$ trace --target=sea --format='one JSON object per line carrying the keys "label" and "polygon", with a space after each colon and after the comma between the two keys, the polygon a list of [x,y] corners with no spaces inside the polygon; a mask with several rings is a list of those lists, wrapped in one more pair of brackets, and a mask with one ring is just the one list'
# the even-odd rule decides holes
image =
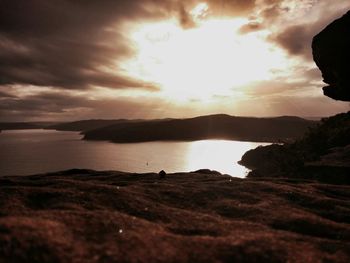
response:
{"label": "sea", "polygon": [[165,171],[169,173],[195,171],[201,169],[208,169],[213,170],[236,177],[244,178],[250,170],[237,163],[245,152],[261,145],[268,145],[268,143],[262,143],[242,141],[220,140],[205,140],[186,142],[171,141],[132,143],[114,143],[106,141],[88,141],[82,140],[82,135],[78,132],[74,132],[34,129],[36,130],[5,130],[0,133],[0,176],[39,174],[60,171],[74,168],[100,170],[115,170],[127,172],[143,173]]}

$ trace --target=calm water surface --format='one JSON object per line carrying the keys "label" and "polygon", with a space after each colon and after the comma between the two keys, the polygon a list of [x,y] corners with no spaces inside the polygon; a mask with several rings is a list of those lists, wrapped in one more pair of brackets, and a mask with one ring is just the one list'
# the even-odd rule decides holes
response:
{"label": "calm water surface", "polygon": [[82,141],[80,133],[45,130],[12,130],[0,132],[0,175],[25,175],[57,171],[74,168],[82,168],[100,170],[116,170],[130,172],[158,172],[163,169],[167,172],[186,172],[206,168],[239,177],[244,177],[249,170],[237,164],[245,152],[265,143],[260,143],[220,140],[206,140],[190,142],[153,142],[120,144],[97,141]]}

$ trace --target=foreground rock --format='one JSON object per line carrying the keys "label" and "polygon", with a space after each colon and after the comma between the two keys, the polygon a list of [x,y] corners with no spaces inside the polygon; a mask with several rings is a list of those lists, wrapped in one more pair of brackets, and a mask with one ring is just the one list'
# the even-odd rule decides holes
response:
{"label": "foreground rock", "polygon": [[336,20],[329,25],[322,31],[314,37],[312,45],[314,59],[317,65],[321,69],[325,84],[326,83],[330,85],[323,89],[325,95],[336,100],[350,101],[350,34],[349,30],[350,26],[350,11],[339,19]]}
{"label": "foreground rock", "polygon": [[132,174],[117,172],[100,172],[81,170],[74,170],[53,174],[22,177],[0,177],[0,262],[288,262],[350,262],[350,186],[345,186],[321,184],[315,181],[307,181],[266,178],[262,180],[238,179],[216,173],[188,173],[168,174],[166,178],[160,180],[158,174]]}

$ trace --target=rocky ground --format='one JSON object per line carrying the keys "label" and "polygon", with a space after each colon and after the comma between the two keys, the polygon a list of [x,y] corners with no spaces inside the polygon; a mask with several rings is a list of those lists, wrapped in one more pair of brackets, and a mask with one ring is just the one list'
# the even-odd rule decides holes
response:
{"label": "rocky ground", "polygon": [[328,183],[333,183],[350,185],[350,112],[338,114],[329,118],[325,118],[316,126],[311,129],[300,139],[292,143],[279,144],[275,144],[250,150],[244,154],[240,163],[254,171],[249,174],[250,177],[264,177],[268,176],[273,177],[301,178],[314,179]]}
{"label": "rocky ground", "polygon": [[0,177],[0,262],[218,262],[350,262],[350,186],[320,183],[312,180],[273,178],[249,179],[240,179],[206,171],[187,173],[168,174],[163,180],[156,174],[134,174],[111,171],[101,172],[82,170],[71,170],[59,173],[21,177]]}

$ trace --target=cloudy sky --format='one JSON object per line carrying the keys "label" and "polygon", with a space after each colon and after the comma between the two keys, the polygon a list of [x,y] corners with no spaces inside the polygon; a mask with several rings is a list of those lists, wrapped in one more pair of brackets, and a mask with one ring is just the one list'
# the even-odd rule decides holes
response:
{"label": "cloudy sky", "polygon": [[243,116],[275,116],[279,115],[326,116],[349,110],[349,103],[334,101],[322,95],[322,78],[312,59],[310,44],[312,37],[332,21],[346,13],[350,8],[349,0],[188,0],[34,0],[0,0],[0,121],[72,120],[94,118],[144,118],[187,117],[215,113],[224,113]]}

